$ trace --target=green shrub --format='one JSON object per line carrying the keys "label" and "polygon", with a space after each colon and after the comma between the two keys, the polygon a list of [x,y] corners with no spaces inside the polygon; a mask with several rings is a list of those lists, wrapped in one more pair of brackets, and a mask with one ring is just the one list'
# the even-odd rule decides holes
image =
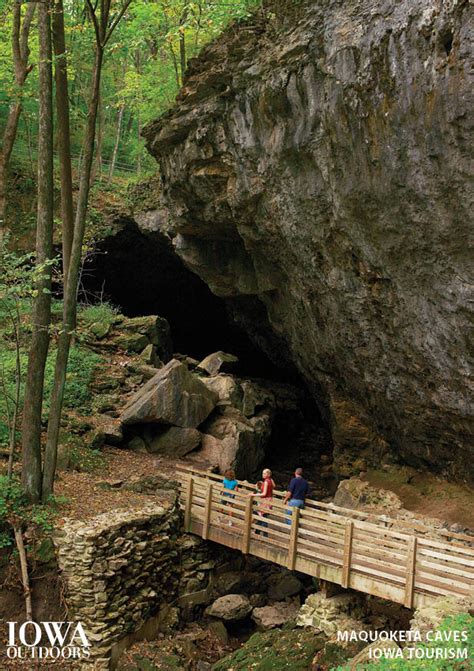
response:
{"label": "green shrub", "polygon": [[71,448],[70,454],[71,458],[71,467],[76,471],[91,473],[99,470],[104,467],[105,462],[104,457],[100,451],[101,450],[93,449],[83,446],[76,445]]}
{"label": "green shrub", "polygon": [[89,326],[95,323],[108,324],[112,324],[119,313],[119,309],[108,302],[102,302],[96,304],[84,306],[83,305],[79,306],[78,312],[78,316],[82,323]]}

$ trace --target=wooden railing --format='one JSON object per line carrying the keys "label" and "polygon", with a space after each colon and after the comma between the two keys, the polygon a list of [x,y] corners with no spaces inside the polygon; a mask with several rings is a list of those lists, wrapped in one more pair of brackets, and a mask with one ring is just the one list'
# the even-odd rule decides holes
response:
{"label": "wooden railing", "polygon": [[474,591],[474,537],[443,530],[436,531],[441,540],[431,539],[434,530],[416,522],[410,523],[312,500],[307,501],[304,509],[290,508],[282,503],[283,492],[275,492],[269,510],[261,499],[253,496],[256,492],[253,486],[245,482],[239,483],[239,491],[231,493],[223,488],[221,476],[192,469],[180,469],[181,489],[180,504],[184,514],[185,530],[207,539],[327,581],[403,604],[409,608],[417,607],[439,596],[468,596]]}

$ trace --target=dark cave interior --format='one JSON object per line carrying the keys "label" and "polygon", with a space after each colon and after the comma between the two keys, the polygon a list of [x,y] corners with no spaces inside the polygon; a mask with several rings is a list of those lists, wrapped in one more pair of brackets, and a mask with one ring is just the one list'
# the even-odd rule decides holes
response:
{"label": "dark cave interior", "polygon": [[[327,424],[298,372],[277,356],[278,365],[273,362],[262,349],[255,344],[243,329],[234,322],[229,307],[223,299],[215,296],[201,279],[186,268],[174,251],[170,242],[162,235],[144,235],[132,220],[126,220],[118,233],[103,240],[89,258],[83,272],[80,300],[91,302],[107,299],[129,317],[157,314],[167,319],[170,325],[174,350],[200,360],[214,351],[221,350],[237,355],[239,359],[238,376],[258,378],[292,384],[301,391],[301,404],[296,412],[277,414],[267,452],[272,467],[285,474],[295,467],[293,459],[298,459],[301,466],[316,475],[315,467],[319,454],[331,454],[331,439]],[[290,453],[292,458],[291,469],[288,458]]]}

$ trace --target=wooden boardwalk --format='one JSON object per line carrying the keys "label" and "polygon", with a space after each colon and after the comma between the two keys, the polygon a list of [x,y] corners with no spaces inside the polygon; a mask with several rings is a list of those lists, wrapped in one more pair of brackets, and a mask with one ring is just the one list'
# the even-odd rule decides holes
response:
{"label": "wooden boardwalk", "polygon": [[289,508],[281,503],[284,493],[275,491],[270,511],[261,507],[261,499],[252,497],[256,490],[247,483],[240,483],[240,491],[232,498],[225,496],[221,476],[190,469],[181,469],[180,505],[184,513],[185,530],[201,537],[318,578],[414,608],[430,602],[440,596],[469,596],[474,592],[474,537],[447,531],[436,532],[442,540],[433,540],[427,535],[434,530],[417,523],[410,523],[364,512],[347,509],[314,500],[308,500],[304,509]]}

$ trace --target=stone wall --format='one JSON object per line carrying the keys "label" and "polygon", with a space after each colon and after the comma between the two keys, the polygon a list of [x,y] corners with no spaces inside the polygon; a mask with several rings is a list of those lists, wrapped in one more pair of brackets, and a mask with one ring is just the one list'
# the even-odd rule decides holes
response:
{"label": "stone wall", "polygon": [[178,510],[173,506],[164,507],[154,503],[137,510],[105,513],[86,521],[66,520],[63,526],[55,530],[53,538],[57,553],[58,562],[66,587],[66,598],[69,619],[82,622],[87,636],[92,645],[91,660],[84,663],[84,668],[105,669],[114,668],[121,652],[137,640],[155,637],[158,632],[169,630],[181,620],[191,620],[196,615],[195,608],[208,604],[212,597],[213,572],[220,567],[225,566],[235,554],[193,536],[180,533],[180,518]]}
{"label": "stone wall", "polygon": [[87,636],[92,643],[91,658],[97,669],[108,669],[112,646],[129,634],[138,630],[151,616],[165,615],[164,608],[176,597],[178,582],[178,552],[176,546],[177,516],[174,510],[152,504],[140,510],[106,513],[85,522],[74,520],[68,521],[54,533],[54,542],[57,549],[58,562],[67,586],[66,601],[70,611],[68,616],[83,623]]}

